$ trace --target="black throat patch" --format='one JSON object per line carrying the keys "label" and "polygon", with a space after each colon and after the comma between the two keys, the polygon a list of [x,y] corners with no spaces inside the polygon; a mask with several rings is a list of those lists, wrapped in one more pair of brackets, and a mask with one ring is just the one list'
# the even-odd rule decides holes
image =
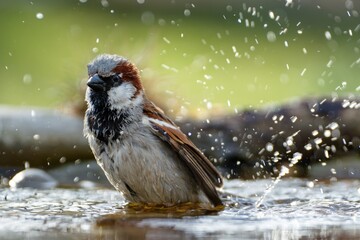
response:
{"label": "black throat patch", "polygon": [[125,109],[120,111],[111,109],[107,101],[107,93],[100,93],[102,94],[92,92],[90,95],[90,103],[92,107],[87,109],[85,121],[86,121],[89,128],[94,134],[97,139],[107,144],[109,141],[113,141],[119,139],[122,133],[124,126],[129,120],[130,115],[129,110]]}

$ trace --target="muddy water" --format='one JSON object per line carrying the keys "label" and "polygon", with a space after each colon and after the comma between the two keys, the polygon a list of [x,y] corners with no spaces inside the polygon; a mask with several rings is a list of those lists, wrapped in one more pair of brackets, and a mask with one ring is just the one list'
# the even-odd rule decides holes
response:
{"label": "muddy water", "polygon": [[321,182],[298,179],[284,179],[266,196],[261,206],[257,208],[255,204],[271,183],[271,180],[244,181],[233,180],[226,182],[224,190],[236,196],[227,197],[225,209],[219,212],[200,209],[195,210],[179,209],[147,211],[125,207],[125,203],[121,196],[116,191],[105,189],[65,189],[43,190],[19,189],[21,190],[0,189],[0,239],[40,239],[126,239],[133,237],[140,239],[176,239],[183,238],[192,239],[196,238],[217,239],[235,238],[248,239],[298,239],[331,238],[358,239],[360,235],[360,181],[354,180],[331,182]]}

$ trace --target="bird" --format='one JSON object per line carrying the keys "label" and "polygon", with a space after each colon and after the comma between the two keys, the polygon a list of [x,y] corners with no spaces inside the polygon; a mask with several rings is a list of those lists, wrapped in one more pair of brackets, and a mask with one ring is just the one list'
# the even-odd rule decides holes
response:
{"label": "bird", "polygon": [[126,58],[118,55],[108,54],[100,54],[88,64],[88,78],[85,99],[87,103],[87,108],[84,119],[84,135],[87,139],[97,162],[114,188],[120,192],[128,202],[136,203],[155,204],[170,206],[185,203],[198,203],[213,206],[223,206],[219,191],[223,185],[222,176],[209,160],[165,113],[146,97],[138,68]]}

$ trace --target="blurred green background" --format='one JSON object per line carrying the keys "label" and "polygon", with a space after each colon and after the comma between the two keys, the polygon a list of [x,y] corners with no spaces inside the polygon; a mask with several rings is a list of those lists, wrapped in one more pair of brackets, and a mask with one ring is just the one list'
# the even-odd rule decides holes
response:
{"label": "blurred green background", "polygon": [[280,103],[299,97],[360,93],[360,32],[359,1],[342,0],[266,1],[182,1],[178,0],[166,1],[135,0],[131,1],[89,1],[10,0],[0,2],[0,24],[1,28],[0,47],[0,104],[31,105],[56,107],[71,98],[80,81],[86,79],[86,64],[99,53],[110,53],[122,55],[138,64],[147,87],[153,92],[163,94],[169,108],[184,105],[191,109],[219,107],[231,111],[236,107],[244,108],[261,106],[270,102]]}

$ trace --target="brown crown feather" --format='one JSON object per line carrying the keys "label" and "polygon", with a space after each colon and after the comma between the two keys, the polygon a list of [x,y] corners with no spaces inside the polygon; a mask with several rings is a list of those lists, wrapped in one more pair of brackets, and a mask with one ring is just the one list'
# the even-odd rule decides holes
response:
{"label": "brown crown feather", "polygon": [[141,84],[139,71],[136,66],[128,61],[121,63],[115,67],[112,71],[115,73],[122,74],[122,77],[123,81],[127,82],[131,82],[133,85],[137,90],[135,94],[134,93],[134,97],[138,95],[143,89]]}

